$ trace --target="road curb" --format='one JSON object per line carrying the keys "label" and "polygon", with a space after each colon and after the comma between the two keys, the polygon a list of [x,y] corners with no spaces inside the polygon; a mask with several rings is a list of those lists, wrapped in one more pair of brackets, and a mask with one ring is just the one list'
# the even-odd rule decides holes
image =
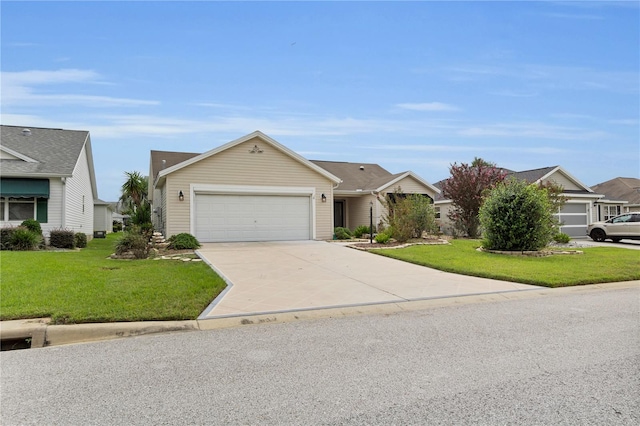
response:
{"label": "road curb", "polygon": [[522,300],[540,297],[558,296],[571,293],[640,288],[640,280],[633,281],[555,288],[542,287],[538,289],[478,294],[453,297],[429,298],[425,299],[354,306],[332,307],[304,310],[259,313],[203,319],[179,321],[154,321],[57,325],[51,325],[48,318],[7,321],[0,321],[0,339],[31,339],[31,347],[35,348],[116,339],[144,335],[175,332],[211,330],[261,324],[282,323],[317,319],[340,318],[348,316],[382,314],[386,315],[428,309],[515,300]]}

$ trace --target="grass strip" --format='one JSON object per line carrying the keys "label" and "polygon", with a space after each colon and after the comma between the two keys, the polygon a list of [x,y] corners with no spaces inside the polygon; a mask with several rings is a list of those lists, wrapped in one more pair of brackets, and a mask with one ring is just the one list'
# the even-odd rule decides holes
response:
{"label": "grass strip", "polygon": [[176,260],[114,260],[107,257],[113,252],[119,234],[109,234],[106,239],[92,239],[86,248],[79,251],[64,251],[0,252],[0,320],[50,317],[55,324],[102,322],[160,320],[180,320],[195,319],[225,287],[226,283],[203,262],[184,262]]}
{"label": "grass strip", "polygon": [[450,245],[416,245],[401,249],[382,249],[372,250],[373,253],[440,270],[459,274],[542,286],[557,287],[636,280],[640,279],[640,251],[620,248],[596,247],[579,249],[585,254],[567,255],[556,255],[545,257],[531,257],[503,255],[481,252],[476,250],[480,245],[480,240],[452,240]]}

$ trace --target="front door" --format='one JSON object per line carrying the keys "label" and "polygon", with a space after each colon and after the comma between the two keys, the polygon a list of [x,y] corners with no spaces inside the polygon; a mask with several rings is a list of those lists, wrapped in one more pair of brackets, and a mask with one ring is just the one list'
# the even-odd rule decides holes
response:
{"label": "front door", "polygon": [[338,201],[334,201],[334,227],[345,227],[345,200],[340,200]]}

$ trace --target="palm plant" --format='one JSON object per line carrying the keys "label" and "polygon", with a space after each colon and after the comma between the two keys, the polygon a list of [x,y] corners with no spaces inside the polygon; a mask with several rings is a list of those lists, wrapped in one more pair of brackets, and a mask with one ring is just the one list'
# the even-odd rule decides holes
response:
{"label": "palm plant", "polygon": [[131,172],[125,172],[126,179],[121,188],[122,195],[121,195],[120,200],[128,213],[134,213],[147,202],[148,181],[148,177],[144,176],[139,172],[135,171]]}

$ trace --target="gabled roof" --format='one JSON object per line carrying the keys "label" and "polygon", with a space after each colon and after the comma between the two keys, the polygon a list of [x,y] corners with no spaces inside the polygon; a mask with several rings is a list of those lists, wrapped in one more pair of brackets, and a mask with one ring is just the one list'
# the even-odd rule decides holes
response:
{"label": "gabled roof", "polygon": [[609,200],[615,200],[626,201],[631,204],[640,204],[640,179],[636,178],[631,178],[618,177],[598,184],[591,187],[592,191],[605,195],[605,198]]}
{"label": "gabled roof", "polygon": [[410,171],[392,174],[388,171],[377,164],[369,163],[357,163],[311,160],[315,164],[327,170],[342,179],[342,183],[334,190],[337,192],[378,192],[383,191],[406,177],[411,177],[433,191],[439,194],[439,189],[430,184],[414,173]]}
{"label": "gabled roof", "polygon": [[[507,174],[507,177],[511,176],[517,179],[532,183],[540,183],[558,171],[583,190],[564,190],[564,194],[572,194],[576,195],[583,194],[593,194],[594,191],[569,173],[565,169],[560,166],[550,166],[541,168],[522,171],[518,172],[507,169],[500,169]],[[444,179],[433,184],[436,187],[441,190],[444,183],[448,179]],[[435,201],[442,201],[440,202],[450,201],[441,194],[437,196]]]}
{"label": "gabled roof", "polygon": [[165,176],[173,172],[181,169],[197,162],[224,151],[255,138],[259,138],[264,142],[269,144],[286,155],[315,171],[324,176],[336,184],[342,182],[337,176],[311,162],[258,130],[247,135],[232,141],[219,147],[187,159],[174,165],[163,169],[158,172],[154,185],[162,182]]}
{"label": "gabled roof", "polygon": [[[555,173],[558,172],[562,174],[577,186],[583,188],[580,192],[593,193],[592,189],[581,182],[560,166],[551,166],[538,169],[529,170],[518,172],[514,172],[510,174],[518,179],[524,180],[531,183],[540,183]],[[576,189],[570,192],[576,193]]]}
{"label": "gabled roof", "polygon": [[[71,176],[76,165],[81,151],[90,140],[88,131],[69,130],[46,128],[29,128],[28,133],[24,127],[1,125],[0,130],[0,149],[16,159],[0,159],[0,174],[4,177],[44,177],[48,176],[65,177]],[[90,160],[90,166],[93,173],[93,164]],[[87,150],[91,156],[90,146]]]}
{"label": "gabled roof", "polygon": [[328,161],[311,160],[311,162],[336,176],[339,176],[342,182],[335,190],[342,191],[355,191],[359,190],[366,191],[372,191],[385,182],[389,180],[392,174],[377,164],[340,162]]}

